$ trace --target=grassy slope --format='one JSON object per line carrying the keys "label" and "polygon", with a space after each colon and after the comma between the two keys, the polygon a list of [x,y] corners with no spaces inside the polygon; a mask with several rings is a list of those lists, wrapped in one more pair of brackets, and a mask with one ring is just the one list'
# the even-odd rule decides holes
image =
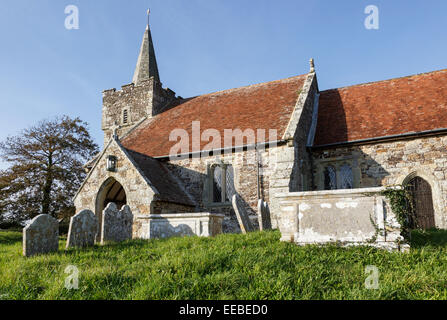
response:
{"label": "grassy slope", "polygon": [[[409,253],[392,253],[367,247],[341,248],[334,246],[311,246],[301,247],[279,241],[280,233],[274,232],[257,232],[246,235],[223,235],[213,238],[177,238],[162,240],[141,241],[137,240],[80,250],[63,250],[64,240],[60,244],[61,250],[57,253],[29,258],[21,257],[21,234],[16,232],[0,232],[0,299],[248,299],[447,299],[447,238],[445,232],[437,232],[433,235],[420,234],[415,236],[414,249]],[[380,288],[376,290],[365,289],[365,265],[376,265],[380,271]],[[80,273],[78,290],[67,290],[64,286],[66,275],[64,271],[67,265],[76,265]],[[424,248],[418,244],[424,241],[432,242]]]}

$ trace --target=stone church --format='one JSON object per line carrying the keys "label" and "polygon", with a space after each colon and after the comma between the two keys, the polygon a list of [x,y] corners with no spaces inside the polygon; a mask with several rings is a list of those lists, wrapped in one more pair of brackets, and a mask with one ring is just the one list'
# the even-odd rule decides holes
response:
{"label": "stone church", "polygon": [[[151,224],[154,218],[186,217],[208,228],[215,217],[223,217],[222,232],[241,232],[231,202],[232,195],[237,194],[250,217],[257,223],[257,203],[260,198],[269,204],[273,228],[291,228],[289,240],[298,237],[298,232],[316,233],[357,221],[354,216],[346,216],[343,221],[337,216],[319,221],[309,220],[310,228],[297,230],[306,224],[302,213],[308,206],[303,201],[319,199],[319,208],[331,208],[328,198],[344,196],[345,202],[336,202],[333,208],[355,208],[357,203],[345,204],[370,189],[396,185],[408,186],[413,193],[416,212],[421,228],[447,228],[447,70],[443,70],[394,79],[320,91],[313,59],[308,73],[289,78],[186,98],[162,86],[149,25],[144,34],[132,82],[122,86],[121,90],[111,89],[103,91],[102,123],[104,146],[102,152],[85,165],[88,175],[74,198],[76,210],[90,209],[101,219],[102,211],[109,202],[115,202],[118,206],[129,205],[134,216],[133,233],[134,238],[150,238],[154,236]],[[290,217],[284,204],[291,194],[298,204]]]}

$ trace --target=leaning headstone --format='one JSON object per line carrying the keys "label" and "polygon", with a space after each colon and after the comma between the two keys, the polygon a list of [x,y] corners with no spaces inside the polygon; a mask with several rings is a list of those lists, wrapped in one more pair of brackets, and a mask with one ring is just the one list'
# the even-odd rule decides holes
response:
{"label": "leaning headstone", "polygon": [[269,208],[268,203],[264,201],[261,199],[259,199],[258,204],[258,217],[259,227],[261,231],[264,230],[268,230],[272,229],[270,216],[270,212]]}
{"label": "leaning headstone", "polygon": [[70,218],[70,223],[67,241],[66,248],[73,247],[83,247],[90,246],[94,245],[94,243],[98,228],[98,219],[91,210],[83,210]]}
{"label": "leaning headstone", "polygon": [[117,242],[127,240],[132,238],[132,230],[133,216],[129,206],[128,205],[124,205],[121,210],[118,210],[116,204],[112,202],[107,205],[103,212],[102,224],[101,237],[101,245],[109,241],[113,241]]}
{"label": "leaning headstone", "polygon": [[59,230],[58,221],[50,215],[42,214],[34,218],[23,230],[23,256],[29,256],[57,251],[59,243]]}
{"label": "leaning headstone", "polygon": [[232,205],[237,217],[242,233],[246,233],[252,231],[254,231],[254,228],[244,207],[239,197],[235,194],[232,198]]}

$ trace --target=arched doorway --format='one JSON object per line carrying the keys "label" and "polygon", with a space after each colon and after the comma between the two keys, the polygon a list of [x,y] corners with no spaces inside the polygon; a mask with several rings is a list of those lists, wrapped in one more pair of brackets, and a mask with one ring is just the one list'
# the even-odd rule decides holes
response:
{"label": "arched doorway", "polygon": [[418,176],[414,176],[409,179],[405,184],[405,188],[411,193],[412,198],[413,218],[410,222],[410,227],[414,229],[416,228],[421,229],[429,229],[435,227],[435,223],[433,202],[431,186],[427,181],[422,178]]}
{"label": "arched doorway", "polygon": [[97,237],[97,239],[99,242],[102,224],[102,212],[110,202],[114,202],[117,206],[118,209],[127,204],[127,198],[126,193],[123,187],[116,179],[112,178],[108,178],[102,185],[97,193],[95,209],[95,213],[98,218],[99,224],[99,231]]}

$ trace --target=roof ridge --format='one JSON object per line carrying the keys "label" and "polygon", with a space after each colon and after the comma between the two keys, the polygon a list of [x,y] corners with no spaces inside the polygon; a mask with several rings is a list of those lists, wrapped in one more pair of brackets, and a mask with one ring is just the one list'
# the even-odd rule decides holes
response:
{"label": "roof ridge", "polygon": [[127,138],[134,135],[140,130],[144,129],[148,125],[150,125],[153,121],[157,121],[164,113],[169,112],[176,112],[172,111],[180,107],[194,99],[208,96],[232,92],[239,89],[244,89],[257,86],[266,85],[281,81],[297,79],[303,77],[308,77],[308,73],[294,76],[275,80],[259,83],[254,84],[245,86],[232,88],[205,94],[192,97],[184,98],[182,102],[178,105],[152,117],[145,117],[130,130],[122,137],[120,139],[124,141]]}
{"label": "roof ridge", "polygon": [[346,89],[354,87],[357,87],[369,85],[386,82],[400,79],[409,78],[420,76],[427,75],[440,72],[447,72],[447,68],[443,69],[425,72],[410,75],[397,77],[383,80],[379,80],[375,81],[367,82],[356,84],[345,86],[335,88],[327,89],[320,92],[323,92],[331,91],[335,90]]}
{"label": "roof ridge", "polygon": [[275,80],[257,83],[252,84],[239,87],[237,87],[221,90],[209,93],[202,94],[195,96],[184,98],[184,100],[192,99],[202,97],[218,94],[220,94],[224,93],[241,89],[245,89],[247,88],[265,85],[271,84],[277,82],[294,79],[307,76],[309,74],[305,73],[307,74],[303,74],[289,77]]}

